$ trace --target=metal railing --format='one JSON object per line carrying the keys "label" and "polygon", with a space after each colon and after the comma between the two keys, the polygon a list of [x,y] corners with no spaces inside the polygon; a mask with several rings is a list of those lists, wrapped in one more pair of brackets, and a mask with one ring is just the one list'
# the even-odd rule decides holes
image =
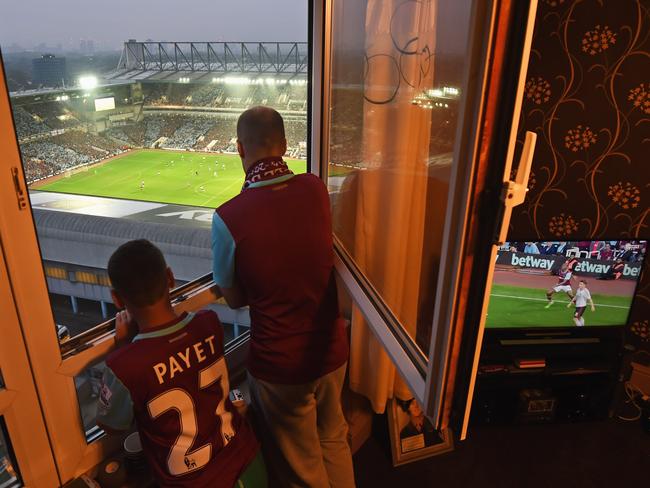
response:
{"label": "metal railing", "polygon": [[[212,302],[221,297],[217,288],[212,279],[212,273],[210,272],[194,280],[184,284],[172,290],[170,294],[172,304],[176,309],[184,302],[193,297],[210,294],[204,297],[200,302],[195,304],[197,308],[208,303]],[[61,352],[64,359],[79,353],[90,347],[95,343],[103,339],[114,332],[115,328],[115,318],[111,318],[61,343]]]}

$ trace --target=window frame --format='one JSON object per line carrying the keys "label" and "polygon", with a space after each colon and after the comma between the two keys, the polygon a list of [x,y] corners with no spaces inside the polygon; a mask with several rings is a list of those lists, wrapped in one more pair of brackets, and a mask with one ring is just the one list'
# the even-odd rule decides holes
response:
{"label": "window frame", "polygon": [[[18,465],[13,467],[20,473],[20,479],[23,484],[30,486],[58,486],[60,482],[43,417],[21,328],[21,317],[17,311],[13,296],[12,283],[8,274],[4,256],[4,248],[0,234],[0,309],[3,313],[2,336],[0,343],[0,369],[4,384],[0,388],[0,427],[6,437],[8,451],[12,455],[10,460]],[[0,120],[0,131],[3,124]]]}
{"label": "window frame", "polygon": [[[363,315],[367,324],[390,358],[415,397],[423,406],[426,414],[432,417],[437,428],[446,427],[449,417],[447,391],[454,378],[449,376],[449,367],[457,358],[452,357],[452,342],[458,332],[454,327],[454,321],[463,319],[457,315],[457,293],[462,262],[465,255],[464,245],[472,196],[473,183],[483,143],[480,123],[484,114],[485,88],[490,78],[494,31],[499,7],[505,2],[494,0],[487,2],[476,0],[473,3],[466,59],[468,59],[462,89],[464,94],[459,111],[463,114],[456,131],[453,154],[455,163],[452,169],[441,256],[450,256],[451,260],[442,259],[439,272],[429,353],[426,358],[411,337],[406,334],[388,306],[355,264],[353,260],[335,237],[335,266],[338,277]],[[320,175],[326,184],[328,179],[331,76],[333,37],[332,13],[334,0],[316,1],[313,43],[315,66],[322,66],[322,72],[314,76],[314,83],[321,82],[320,106],[313,114],[312,127],[322,138],[312,153],[320,156]],[[527,34],[522,45],[521,65],[517,72],[518,82],[514,95],[515,107],[511,115],[511,132],[507,142],[508,150],[504,163],[509,173],[504,172],[504,180],[508,179],[513,156],[519,113],[536,10],[536,0],[527,1],[529,16],[524,29]],[[461,437],[465,435],[476,369],[475,365],[469,373],[470,384]],[[474,332],[477,346],[473,353],[476,360],[480,349],[480,339],[485,317],[483,313]],[[498,224],[509,225],[507,217]]]}
{"label": "window frame", "polygon": [[[114,319],[107,320],[60,345],[50,304],[45,271],[24,176],[18,141],[15,130],[2,60],[0,52],[0,133],[8,135],[0,146],[0,240],[12,289],[12,298],[21,320],[17,330],[23,340],[26,360],[2,371],[8,384],[32,385],[33,392],[28,401],[20,402],[21,419],[36,407],[42,418],[21,422],[12,417],[8,420],[12,442],[24,480],[34,479],[39,472],[43,483],[33,483],[37,486],[57,486],[89,471],[103,461],[106,456],[122,448],[119,436],[106,436],[98,429],[88,438],[82,424],[74,377],[87,368],[102,361],[115,346]],[[171,291],[176,311],[193,311],[217,300],[220,295],[210,272]],[[231,376],[241,376],[249,346],[250,334],[246,332],[225,345],[225,355]],[[39,435],[46,440],[50,464],[43,462],[38,473],[24,473],[37,451],[42,459]],[[0,415],[14,400],[13,391],[0,390]],[[24,375],[19,384],[12,379],[12,372]],[[20,438],[30,432],[28,445]],[[0,351],[9,343],[2,340]]]}

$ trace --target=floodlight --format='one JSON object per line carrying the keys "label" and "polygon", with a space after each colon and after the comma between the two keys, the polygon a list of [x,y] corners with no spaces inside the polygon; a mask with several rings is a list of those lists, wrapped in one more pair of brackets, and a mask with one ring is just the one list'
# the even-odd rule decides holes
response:
{"label": "floodlight", "polygon": [[244,77],[227,77],[223,80],[226,84],[239,85],[249,85],[253,82],[250,78]]}
{"label": "floodlight", "polygon": [[86,89],[91,89],[95,88],[98,84],[98,80],[96,76],[91,75],[87,75],[85,76],[81,76],[78,81],[81,88]]}

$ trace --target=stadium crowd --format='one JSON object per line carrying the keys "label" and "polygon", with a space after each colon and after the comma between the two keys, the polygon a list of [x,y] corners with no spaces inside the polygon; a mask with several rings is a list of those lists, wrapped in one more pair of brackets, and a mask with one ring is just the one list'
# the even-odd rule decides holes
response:
{"label": "stadium crowd", "polygon": [[[142,83],[143,115],[138,122],[119,121],[96,135],[81,127],[82,116],[74,112],[70,104],[63,101],[22,101],[13,105],[14,118],[28,183],[64,172],[72,168],[104,159],[130,148],[162,148],[236,153],[236,122],[239,111],[254,105],[269,105],[277,109],[306,112],[306,86],[289,84],[234,85],[225,83],[192,84],[174,83]],[[285,126],[289,157],[306,158],[307,123],[306,116],[296,113],[286,115]],[[349,149],[357,144],[345,144]],[[88,127],[95,126],[93,118]],[[181,109],[193,107],[194,111]]]}
{"label": "stadium crowd", "polygon": [[235,85],[206,83],[200,84],[173,84],[165,85],[157,83],[143,84],[143,94],[146,105],[157,106],[182,106],[239,109],[245,109],[255,105],[267,105],[280,110],[306,111],[307,98],[305,86],[285,84],[279,85]]}
{"label": "stadium crowd", "polygon": [[22,143],[20,148],[27,182],[29,184],[40,179],[62,173],[72,168],[111,157],[123,151],[122,146],[107,138],[75,130],[43,140]]}
{"label": "stadium crowd", "polygon": [[560,255],[570,257],[578,257],[609,261],[614,259],[629,263],[642,262],[647,246],[647,241],[630,241],[620,240],[618,241],[578,241],[572,242],[568,241],[520,242],[506,242],[499,248],[504,251],[519,252],[540,255]]}
{"label": "stadium crowd", "polygon": [[168,148],[181,148],[181,149],[194,147],[200,137],[202,136],[212,128],[215,120],[204,117],[189,117],[184,119],[183,123],[173,132],[163,144],[163,147]]}
{"label": "stadium crowd", "polygon": [[35,135],[51,132],[52,129],[44,123],[40,121],[33,115],[27,112],[24,108],[18,106],[13,108],[14,121],[18,137],[20,139]]}

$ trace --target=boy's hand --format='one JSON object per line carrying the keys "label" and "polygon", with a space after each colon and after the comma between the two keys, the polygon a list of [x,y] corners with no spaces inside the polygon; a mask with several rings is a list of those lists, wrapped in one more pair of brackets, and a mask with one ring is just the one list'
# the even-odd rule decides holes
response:
{"label": "boy's hand", "polygon": [[117,313],[115,319],[115,335],[116,343],[121,344],[121,343],[130,342],[133,337],[138,333],[138,328],[136,322],[132,318],[126,309]]}
{"label": "boy's hand", "polygon": [[567,304],[567,308],[569,308],[572,304],[574,302],[570,302]]}
{"label": "boy's hand", "polygon": [[594,312],[595,311],[595,307],[593,304],[591,307],[591,311]]}

